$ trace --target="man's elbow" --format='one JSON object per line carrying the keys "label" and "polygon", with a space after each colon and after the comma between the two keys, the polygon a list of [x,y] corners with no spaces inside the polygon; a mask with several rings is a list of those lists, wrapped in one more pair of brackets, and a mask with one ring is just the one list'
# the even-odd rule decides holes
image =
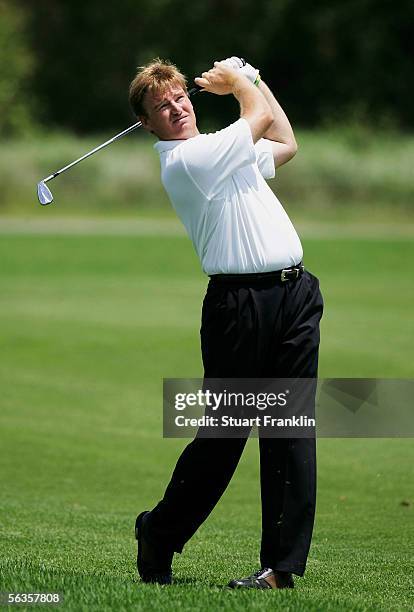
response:
{"label": "man's elbow", "polygon": [[290,161],[296,154],[298,150],[298,146],[296,141],[293,137],[293,140],[287,144],[287,154]]}
{"label": "man's elbow", "polygon": [[294,157],[296,153],[298,148],[297,144],[295,140],[290,140],[282,143],[280,142],[274,142],[272,146],[275,163],[276,167],[280,167],[288,162]]}

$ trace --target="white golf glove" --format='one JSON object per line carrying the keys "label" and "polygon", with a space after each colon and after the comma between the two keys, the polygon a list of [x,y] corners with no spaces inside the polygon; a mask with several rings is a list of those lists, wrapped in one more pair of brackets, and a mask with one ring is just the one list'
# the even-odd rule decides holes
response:
{"label": "white golf glove", "polygon": [[223,63],[232,68],[238,70],[245,76],[254,84],[258,85],[260,81],[260,75],[259,70],[255,68],[251,65],[245,62],[240,58],[236,56],[233,56],[220,61]]}

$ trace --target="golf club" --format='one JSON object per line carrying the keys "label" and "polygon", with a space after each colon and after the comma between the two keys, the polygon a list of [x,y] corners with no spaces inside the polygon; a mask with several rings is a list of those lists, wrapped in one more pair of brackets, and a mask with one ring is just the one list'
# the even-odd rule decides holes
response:
{"label": "golf club", "polygon": [[[47,205],[53,201],[53,196],[50,190],[46,184],[49,181],[53,179],[90,156],[124,136],[142,126],[142,122],[138,121],[126,129],[104,143],[98,146],[84,155],[40,181],[37,186],[37,193],[40,204]],[[201,91],[201,87],[195,86],[188,91],[188,96],[190,97]],[[247,63],[243,58],[239,58],[239,63],[240,61],[239,67],[243,66]]]}
{"label": "golf club", "polygon": [[[49,181],[55,178],[72,167],[94,154],[105,147],[142,126],[142,121],[137,122],[107,141],[85,154],[79,158],[48,176],[39,182],[37,186],[37,193],[40,204],[47,205],[53,201],[53,196],[50,190],[46,184]],[[202,90],[200,87],[196,86],[187,92],[190,97]]]}

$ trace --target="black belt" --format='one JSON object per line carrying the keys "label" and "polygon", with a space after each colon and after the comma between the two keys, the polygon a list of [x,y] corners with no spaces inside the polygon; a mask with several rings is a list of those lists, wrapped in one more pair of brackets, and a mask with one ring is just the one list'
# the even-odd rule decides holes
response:
{"label": "black belt", "polygon": [[269,280],[274,280],[283,283],[292,280],[296,280],[302,276],[304,272],[304,267],[301,261],[300,264],[287,268],[281,270],[259,273],[235,274],[220,274],[210,275],[211,280],[219,282],[237,282]]}

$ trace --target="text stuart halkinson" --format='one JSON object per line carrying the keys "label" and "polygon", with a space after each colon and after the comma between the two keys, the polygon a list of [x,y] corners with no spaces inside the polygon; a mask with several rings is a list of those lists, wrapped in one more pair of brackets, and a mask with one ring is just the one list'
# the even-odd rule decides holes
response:
{"label": "text stuart halkinson", "polygon": [[226,415],[222,415],[221,417],[203,416],[199,418],[190,418],[183,415],[179,415],[175,417],[175,426],[180,427],[267,427],[271,426],[276,427],[315,427],[316,423],[315,418],[309,418],[305,415],[282,418],[271,417],[270,415],[265,415],[248,418],[238,418]]}

